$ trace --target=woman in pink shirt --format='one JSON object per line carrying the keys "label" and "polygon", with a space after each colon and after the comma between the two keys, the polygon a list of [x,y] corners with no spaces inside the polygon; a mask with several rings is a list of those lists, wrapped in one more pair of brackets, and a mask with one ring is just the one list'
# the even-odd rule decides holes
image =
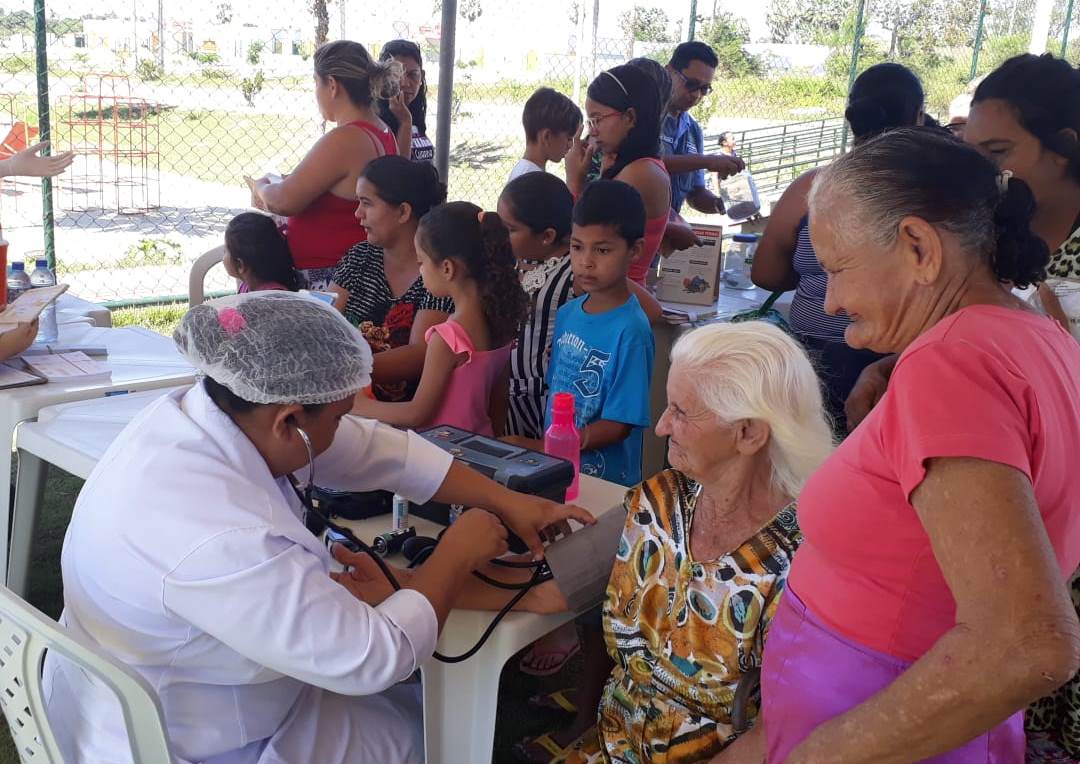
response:
{"label": "woman in pink shirt", "polygon": [[844,156],[818,176],[810,196],[813,245],[829,280],[825,310],[852,318],[845,339],[853,347],[900,354],[885,397],[809,482],[800,497],[800,522],[805,535],[765,651],[762,692],[769,762],[902,762],[927,760],[941,764],[1001,764],[1024,761],[1023,708],[1065,682],[1080,666],[1080,627],[1063,583],[1080,562],[1080,482],[1073,477],[1069,461],[1080,449],[1080,347],[1060,325],[1026,308],[1001,282],[1022,286],[1043,279],[1049,250],[1028,228],[1035,202],[1026,184],[1004,176],[975,150],[930,130],[902,129],[876,139]]}

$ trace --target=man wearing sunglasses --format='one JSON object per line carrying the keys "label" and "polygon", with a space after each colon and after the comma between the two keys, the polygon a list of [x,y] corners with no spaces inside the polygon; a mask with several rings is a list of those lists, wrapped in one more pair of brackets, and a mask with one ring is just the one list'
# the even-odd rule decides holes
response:
{"label": "man wearing sunglasses", "polygon": [[678,213],[686,201],[696,210],[706,213],[724,213],[723,201],[707,189],[705,182],[705,172],[716,172],[721,180],[744,169],[744,162],[737,157],[721,154],[704,155],[702,128],[688,112],[711,92],[718,61],[716,54],[707,44],[699,41],[681,43],[675,50],[667,68],[672,80],[672,95],[663,118],[661,134],[661,155],[672,181],[672,209]]}

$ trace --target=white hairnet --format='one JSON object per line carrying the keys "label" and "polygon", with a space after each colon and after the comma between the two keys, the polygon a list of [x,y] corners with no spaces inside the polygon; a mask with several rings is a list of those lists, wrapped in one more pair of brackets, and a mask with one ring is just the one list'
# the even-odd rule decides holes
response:
{"label": "white hairnet", "polygon": [[182,354],[200,371],[248,402],[260,404],[286,403],[321,404],[344,400],[369,384],[372,361],[370,347],[361,334],[333,307],[314,298],[290,292],[263,291],[221,298],[192,308],[183,318],[174,334],[174,339]]}

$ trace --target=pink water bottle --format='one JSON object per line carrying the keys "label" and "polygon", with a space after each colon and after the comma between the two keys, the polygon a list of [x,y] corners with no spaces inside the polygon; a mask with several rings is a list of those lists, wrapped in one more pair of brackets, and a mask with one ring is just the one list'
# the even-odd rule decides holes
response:
{"label": "pink water bottle", "polygon": [[577,498],[579,491],[580,447],[580,434],[575,425],[575,400],[571,393],[556,393],[553,400],[551,424],[546,430],[544,440],[544,449],[547,454],[567,460],[573,465],[574,471],[573,480],[566,492],[565,501],[570,502]]}

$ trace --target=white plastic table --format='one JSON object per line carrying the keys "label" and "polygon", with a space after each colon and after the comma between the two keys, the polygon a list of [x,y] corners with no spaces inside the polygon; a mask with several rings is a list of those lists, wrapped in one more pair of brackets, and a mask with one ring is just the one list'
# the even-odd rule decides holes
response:
{"label": "white plastic table", "polygon": [[[468,764],[491,761],[501,671],[507,660],[524,647],[579,615],[571,612],[549,615],[513,611],[499,624],[483,647],[467,661],[447,665],[433,659],[422,666],[426,761],[444,764]],[[114,439],[132,418],[153,400],[169,391],[157,390],[112,399],[85,401],[41,410],[38,421],[21,426],[16,439],[21,464],[17,485],[16,536],[21,539],[27,532],[19,518],[32,517],[40,497],[40,474],[47,462],[85,479]],[[447,620],[438,643],[439,653],[457,656],[472,647],[496,614],[488,611],[454,610]],[[597,514],[621,508],[626,488],[582,474],[578,504]],[[391,519],[387,516],[348,524],[361,539],[369,542],[379,533],[389,529]],[[9,575],[9,587],[25,586],[26,559],[13,553],[13,565]],[[436,536],[441,527],[414,515],[409,519],[420,535]],[[29,544],[20,543],[13,551],[29,549]],[[400,557],[391,561],[404,565]]]}
{"label": "white plastic table", "polygon": [[[61,324],[59,340],[61,344],[105,346],[109,356],[96,359],[112,370],[111,378],[68,382],[50,382],[46,384],[0,391],[0,434],[7,446],[0,449],[0,475],[11,475],[11,446],[17,428],[21,423],[34,419],[42,408],[62,403],[127,394],[144,390],[188,384],[194,381],[194,370],[180,355],[172,339],[139,327],[115,328],[96,327],[85,324]],[[8,492],[0,490],[0,563],[0,583],[7,583],[8,539],[13,522]],[[44,477],[44,470],[38,470],[36,474],[24,476],[24,483],[32,479],[39,489]]]}
{"label": "white plastic table", "polygon": [[[451,664],[443,663],[433,658],[422,666],[424,721],[426,761],[444,764],[470,764],[492,760],[500,675],[507,660],[523,648],[579,615],[573,612],[545,615],[512,611],[501,622],[481,649],[467,661]],[[494,617],[494,612],[456,609],[450,613],[437,645],[438,652],[449,657],[463,654],[475,644]],[[579,496],[575,503],[598,515],[614,510],[621,511],[626,487],[581,474]],[[391,525],[388,515],[347,524],[360,539],[370,543],[378,533],[389,530]],[[419,535],[436,536],[443,527],[413,515],[409,519]],[[390,560],[403,566],[405,561],[399,556]]]}

